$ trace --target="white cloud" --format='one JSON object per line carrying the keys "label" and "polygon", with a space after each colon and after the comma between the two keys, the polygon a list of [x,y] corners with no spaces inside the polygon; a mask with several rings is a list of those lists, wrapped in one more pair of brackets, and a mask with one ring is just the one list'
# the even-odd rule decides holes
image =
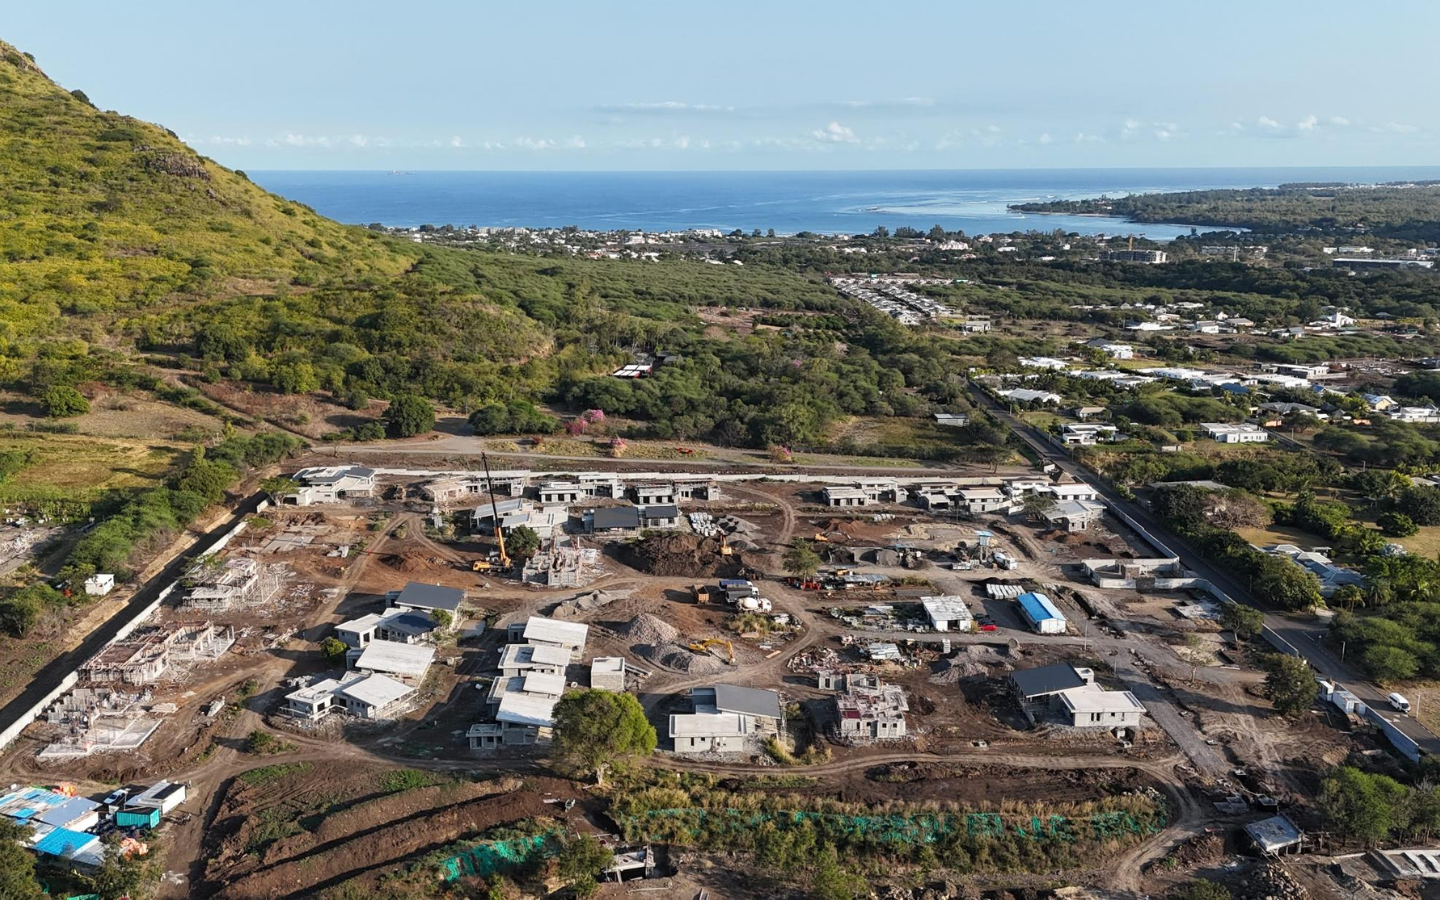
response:
{"label": "white cloud", "polygon": [[1047,145],[1053,142],[1053,139],[1050,133],[1046,132],[1040,135],[1037,142],[1043,145]]}
{"label": "white cloud", "polygon": [[1349,126],[1351,124],[1349,120],[1340,116],[1333,116],[1328,119],[1328,124],[1341,127]]}
{"label": "white cloud", "polygon": [[1411,134],[1419,131],[1419,127],[1411,124],[1391,122],[1383,126],[1382,130],[1390,133],[1401,134]]}
{"label": "white cloud", "polygon": [[555,142],[549,139],[539,139],[524,136],[516,138],[513,143],[516,147],[527,150],[544,150],[553,149],[557,146]]}
{"label": "white cloud", "polygon": [[1155,123],[1157,129],[1154,134],[1157,139],[1163,141],[1167,141],[1178,135],[1179,129],[1177,123]]}
{"label": "white cloud", "polygon": [[287,133],[281,140],[284,145],[295,147],[331,147],[331,138],[324,136],[309,136],[291,133]]}
{"label": "white cloud", "polygon": [[675,148],[683,150],[689,148],[690,144],[690,139],[686,136],[679,136],[674,139],[673,144]]}
{"label": "white cloud", "polygon": [[1281,127],[1279,122],[1272,118],[1266,116],[1262,116],[1257,119],[1257,125],[1264,128],[1273,129],[1277,129]]}
{"label": "white cloud", "polygon": [[235,146],[250,146],[252,142],[249,137],[234,137],[213,135],[207,138],[199,138],[187,136],[183,139],[186,143],[194,145]]}
{"label": "white cloud", "polygon": [[567,149],[582,150],[586,148],[586,143],[584,139],[578,136],[573,136],[564,143],[564,147]]}
{"label": "white cloud", "polygon": [[1310,131],[1318,128],[1319,120],[1314,114],[1308,115],[1298,122],[1296,127],[1302,131]]}
{"label": "white cloud", "polygon": [[674,100],[653,102],[637,102],[613,105],[599,106],[600,111],[609,112],[656,113],[717,112],[729,113],[734,111],[735,107],[727,105],[697,104]]}
{"label": "white cloud", "polygon": [[851,108],[883,108],[890,107],[913,108],[927,108],[935,106],[936,102],[933,98],[916,96],[890,100],[845,100],[839,101],[839,105]]}
{"label": "white cloud", "polygon": [[352,145],[359,148],[364,148],[369,145],[370,139],[366,136],[358,134],[352,134],[347,140]]}
{"label": "white cloud", "polygon": [[816,129],[811,132],[812,137],[819,141],[833,143],[858,143],[859,139],[851,128],[842,125],[837,121],[832,121],[823,129]]}
{"label": "white cloud", "polygon": [[1092,143],[1101,142],[1105,140],[1103,136],[1095,134],[1091,134],[1083,132],[1078,132],[1073,139],[1075,143]]}
{"label": "white cloud", "polygon": [[461,148],[465,146],[463,139],[457,135],[451,138],[450,145],[453,148]]}

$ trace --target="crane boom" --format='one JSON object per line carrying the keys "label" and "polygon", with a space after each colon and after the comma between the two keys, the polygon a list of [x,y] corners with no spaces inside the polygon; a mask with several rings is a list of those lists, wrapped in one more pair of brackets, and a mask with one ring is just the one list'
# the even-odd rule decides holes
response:
{"label": "crane boom", "polygon": [[487,490],[489,494],[492,507],[492,518],[494,525],[494,536],[497,542],[499,559],[501,566],[508,569],[513,564],[506,551],[503,533],[489,468],[487,455],[482,451],[482,464],[486,480]]}

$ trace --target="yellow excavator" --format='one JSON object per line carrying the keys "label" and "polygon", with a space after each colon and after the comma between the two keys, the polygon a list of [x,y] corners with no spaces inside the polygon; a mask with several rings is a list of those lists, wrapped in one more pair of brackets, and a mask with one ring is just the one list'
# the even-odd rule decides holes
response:
{"label": "yellow excavator", "polygon": [[734,665],[736,661],[731,641],[723,639],[712,639],[698,640],[687,645],[687,649],[698,654],[708,654],[712,647],[723,647],[727,651],[729,663]]}
{"label": "yellow excavator", "polygon": [[486,484],[492,507],[493,532],[498,548],[498,561],[501,568],[507,570],[511,568],[512,562],[506,551],[500,517],[498,513],[498,506],[495,499],[493,484],[488,466],[488,456],[482,451],[482,463],[486,480]]}

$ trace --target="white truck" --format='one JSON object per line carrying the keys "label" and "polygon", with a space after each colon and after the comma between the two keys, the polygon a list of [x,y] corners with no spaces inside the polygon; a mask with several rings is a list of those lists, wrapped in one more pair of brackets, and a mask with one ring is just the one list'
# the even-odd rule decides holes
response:
{"label": "white truck", "polygon": [[1388,695],[1387,700],[1394,709],[1404,714],[1409,714],[1411,709],[1411,705],[1407,698],[1398,693],[1393,692]]}

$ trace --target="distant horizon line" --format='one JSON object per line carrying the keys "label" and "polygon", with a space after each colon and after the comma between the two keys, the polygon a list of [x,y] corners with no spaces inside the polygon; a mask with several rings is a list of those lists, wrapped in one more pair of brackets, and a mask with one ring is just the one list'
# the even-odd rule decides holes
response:
{"label": "distant horizon line", "polygon": [[1440,174],[1440,163],[1422,164],[1373,164],[1192,166],[1178,165],[1156,166],[1119,166],[919,168],[751,169],[535,169],[507,168],[491,169],[404,167],[358,168],[353,167],[253,168],[225,166],[237,171],[278,173],[331,172],[420,174],[424,173],[509,174],[638,175],[654,174],[699,175],[722,174],[727,175],[792,174],[911,174],[936,173],[1027,172],[1067,172],[1204,171],[1224,172],[1245,171],[1388,170],[1433,170]]}

